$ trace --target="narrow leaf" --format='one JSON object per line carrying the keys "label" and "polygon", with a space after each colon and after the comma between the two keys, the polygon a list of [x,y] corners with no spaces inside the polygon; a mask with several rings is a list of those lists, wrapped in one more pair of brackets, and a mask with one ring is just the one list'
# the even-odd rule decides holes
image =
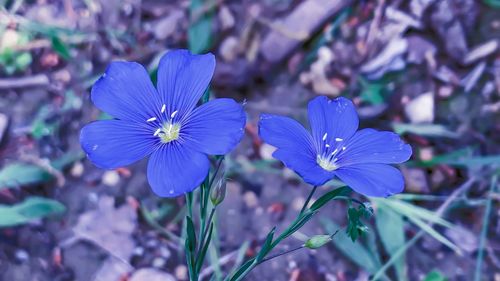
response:
{"label": "narrow leaf", "polygon": [[5,205],[0,205],[0,227],[9,227],[27,223],[33,220],[43,218],[48,216],[55,215],[63,213],[66,209],[64,205],[57,201],[40,197],[32,197],[27,199],[23,202],[18,204],[9,206]]}
{"label": "narrow leaf", "polygon": [[350,188],[346,186],[341,187],[328,192],[327,193],[323,195],[314,202],[311,207],[310,210],[314,211],[318,210],[323,206],[329,202],[331,200],[338,196],[342,196],[346,195],[350,192]]}

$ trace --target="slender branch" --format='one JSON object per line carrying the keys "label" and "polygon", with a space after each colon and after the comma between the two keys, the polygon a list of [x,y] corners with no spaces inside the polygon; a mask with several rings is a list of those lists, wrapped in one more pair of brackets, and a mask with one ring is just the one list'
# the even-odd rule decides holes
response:
{"label": "slender branch", "polygon": [[[199,254],[201,251],[204,245],[205,241],[206,237],[207,237],[208,229],[210,226],[212,222],[216,209],[216,207],[213,207],[211,211],[207,221],[206,220],[206,225],[205,225],[203,230],[203,234],[200,239],[200,242],[197,253]],[[208,243],[211,241],[206,241]]]}
{"label": "slender branch", "polygon": [[263,263],[272,259],[288,254],[301,249],[306,247],[304,245],[304,244],[301,245],[296,247],[288,250],[271,256],[262,260],[260,263]]}
{"label": "slender branch", "polygon": [[300,214],[304,213],[304,212],[308,206],[310,201],[311,200],[313,195],[317,189],[318,186],[314,186],[308,196],[300,212]]}

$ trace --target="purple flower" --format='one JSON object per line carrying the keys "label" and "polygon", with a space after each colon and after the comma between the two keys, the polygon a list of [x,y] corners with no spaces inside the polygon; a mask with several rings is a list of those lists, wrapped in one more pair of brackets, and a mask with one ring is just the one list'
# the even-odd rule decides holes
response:
{"label": "purple flower", "polygon": [[336,176],[357,192],[367,196],[384,197],[401,192],[404,187],[404,181],[400,171],[388,164],[402,163],[408,160],[412,153],[411,147],[403,142],[396,133],[369,129],[364,129],[357,131],[359,122],[355,108],[350,100],[340,97],[333,100],[320,96],[310,101],[308,107],[308,115],[312,133],[308,132],[302,125],[290,118],[274,115],[262,114],[259,126],[259,134],[263,140],[277,148],[273,156],[300,175],[307,183],[317,186],[325,183]]}
{"label": "purple flower", "polygon": [[157,90],[153,85],[147,72],[143,66],[134,62],[112,62],[104,74],[94,85],[91,92],[91,101],[100,109],[116,118],[112,120],[96,121],[85,126],[81,131],[80,142],[89,159],[99,168],[112,169],[128,165],[150,155],[147,171],[148,180],[152,189],[158,196],[173,197],[192,191],[203,181],[209,170],[210,165],[208,155],[219,155],[226,154],[238,144],[243,135],[246,118],[242,106],[231,99],[215,99],[196,108],[197,103],[210,83],[215,67],[215,59],[212,54],[194,55],[185,50],[174,50],[164,55],[159,64],[157,79]]}

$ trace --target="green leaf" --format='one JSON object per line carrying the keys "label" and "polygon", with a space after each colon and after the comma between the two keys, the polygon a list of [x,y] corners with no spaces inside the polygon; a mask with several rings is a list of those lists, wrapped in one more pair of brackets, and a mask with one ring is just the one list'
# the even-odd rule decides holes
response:
{"label": "green leaf", "polygon": [[197,245],[195,229],[194,224],[191,218],[192,217],[186,216],[187,222],[186,226],[187,228],[186,235],[187,233],[186,240],[186,246],[188,250],[192,253],[194,253],[196,249],[196,245]]}
{"label": "green leaf", "polygon": [[[404,222],[402,216],[383,204],[377,207],[376,221],[376,225],[379,235],[379,236],[386,251],[390,256],[394,256],[400,248],[404,246],[405,244]],[[403,254],[393,263],[399,280],[403,281],[408,279],[406,275],[406,268],[405,255]]]}
{"label": "green leaf", "polygon": [[328,192],[316,200],[312,205],[310,209],[312,211],[316,211],[318,210],[327,203],[331,200],[338,196],[344,196],[349,194],[350,190],[350,188],[346,186],[341,187]]}
{"label": "green leaf", "polygon": [[489,6],[493,8],[500,9],[500,0],[483,0],[484,3]]}
{"label": "green leaf", "polygon": [[257,256],[256,257],[256,262],[259,263],[269,252],[272,248],[271,248],[276,227],[273,227],[273,228],[268,234],[264,243]]}
{"label": "green leaf", "polygon": [[16,56],[15,61],[15,66],[16,70],[23,71],[30,65],[32,61],[32,57],[30,53],[28,52],[23,52]]}
{"label": "green leaf", "polygon": [[[20,163],[19,162],[8,165],[0,171],[0,190],[4,188],[11,188],[28,185],[46,182],[52,180],[53,176],[41,167],[32,164]],[[60,170],[82,157],[81,153],[68,153],[60,158],[50,163],[53,168]]]}
{"label": "green leaf", "polygon": [[34,220],[43,218],[48,216],[55,215],[63,213],[66,209],[64,205],[57,201],[40,197],[32,197],[27,199],[21,203],[10,206],[4,205],[0,205],[0,227],[10,227],[18,225],[27,223]]}
{"label": "green leaf", "polygon": [[[199,0],[190,0],[190,8],[191,20],[195,20],[195,22],[192,22],[188,30],[188,42],[189,48],[192,52],[197,54],[202,53],[206,51],[211,48],[212,43],[213,39],[213,32],[212,28],[214,15],[213,8],[201,15],[203,7],[206,5],[210,5],[212,0],[207,1]],[[197,16],[197,19],[193,19],[193,16]]]}
{"label": "green leaf", "polygon": [[450,228],[454,226],[449,222],[439,216],[434,212],[418,206],[414,205],[410,203],[399,200],[393,198],[389,199],[379,198],[371,198],[371,200],[375,202],[380,206],[386,205],[396,212],[405,216],[409,218],[418,218],[423,220],[441,225]]}
{"label": "green leaf", "polygon": [[435,270],[429,272],[426,276],[424,280],[425,281],[445,281],[447,280],[445,276],[439,271]]}
{"label": "green leaf", "polygon": [[[332,241],[336,248],[340,250],[345,256],[360,267],[365,269],[368,273],[372,274],[376,272],[379,267],[381,266],[374,255],[366,248],[358,242],[354,242],[349,238],[345,232],[340,231],[335,237]],[[326,232],[332,233],[340,227],[332,221],[323,217],[321,221]]]}
{"label": "green leaf", "polygon": [[51,39],[52,48],[53,48],[55,52],[59,55],[65,60],[69,60],[71,57],[69,50],[69,48],[59,37],[55,36],[54,35]]}
{"label": "green leaf", "polygon": [[383,83],[377,83],[369,81],[361,77],[360,78],[359,80],[362,87],[362,89],[360,95],[361,99],[366,102],[370,103],[372,105],[380,105],[384,103],[385,101],[384,97],[384,93],[386,85]]}
{"label": "green leaf", "polygon": [[203,247],[198,255],[196,262],[196,271],[198,272],[200,271],[202,266],[205,259],[206,253],[210,244],[212,237],[213,230],[214,226],[213,222],[210,226],[208,233],[208,236],[205,241]]}
{"label": "green leaf", "polygon": [[414,124],[396,123],[392,123],[392,127],[397,134],[402,135],[406,133],[412,133],[418,135],[430,137],[436,137],[457,138],[460,136],[459,134],[450,130],[444,126],[439,124]]}
{"label": "green leaf", "polygon": [[372,198],[379,206],[384,205],[384,204],[389,207],[396,212],[401,214],[405,216],[412,222],[430,235],[434,238],[447,246],[456,252],[460,254],[461,252],[459,248],[455,244],[438,232],[433,228],[429,224],[429,222],[441,225],[450,228],[454,226],[451,223],[443,219],[435,213],[426,209],[416,206],[406,202],[394,199]]}
{"label": "green leaf", "polygon": [[351,238],[354,243],[356,241],[358,237],[362,235],[368,231],[368,227],[361,221],[361,218],[364,217],[369,216],[369,214],[364,206],[360,206],[357,208],[349,207],[347,215],[348,217],[348,226],[346,230],[347,235]]}

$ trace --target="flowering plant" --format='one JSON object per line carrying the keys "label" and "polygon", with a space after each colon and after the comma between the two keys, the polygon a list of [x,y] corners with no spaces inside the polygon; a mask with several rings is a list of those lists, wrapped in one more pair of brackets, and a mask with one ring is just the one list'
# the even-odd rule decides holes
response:
{"label": "flowering plant", "polygon": [[[157,88],[153,86],[147,72],[141,65],[131,62],[113,62],[92,88],[91,99],[96,106],[111,115],[114,119],[94,122],[87,125],[81,130],[80,142],[89,159],[97,166],[106,169],[113,169],[130,164],[150,155],[147,173],[149,183],[154,193],[162,197],[174,197],[186,194],[185,239],[184,243],[190,280],[198,280],[215,226],[213,219],[217,207],[224,200],[225,186],[223,155],[232,150],[242,139],[246,120],[242,106],[231,99],[216,99],[208,102],[208,96],[202,99],[202,105],[196,106],[208,87],[215,68],[215,58],[212,54],[194,55],[184,50],[169,51],[159,62]],[[250,271],[261,263],[299,249],[306,248],[315,249],[331,241],[336,233],[313,236],[301,246],[288,251],[269,256],[272,250],[285,239],[297,231],[331,200],[340,199],[358,203],[360,208],[350,208],[348,213],[349,221],[347,231],[353,240],[366,229],[360,220],[363,215],[370,214],[370,208],[360,201],[346,196],[351,189],[366,196],[385,197],[403,191],[404,182],[401,173],[390,165],[407,161],[412,153],[411,147],[403,142],[396,134],[368,129],[358,130],[358,117],[352,102],[344,98],[330,99],[318,96],[309,103],[310,132],[293,119],[276,115],[262,114],[259,126],[259,132],[262,139],[278,149],[272,155],[298,174],[313,187],[296,219],[280,234],[276,235],[276,227],[271,230],[256,255],[228,274],[225,280],[235,281],[243,279]],[[329,191],[312,202],[316,188],[335,177],[340,178],[347,186]],[[199,204],[198,221],[194,217],[193,207],[196,200]],[[212,173],[209,155],[215,155]],[[200,186],[198,200],[192,194]]]}

